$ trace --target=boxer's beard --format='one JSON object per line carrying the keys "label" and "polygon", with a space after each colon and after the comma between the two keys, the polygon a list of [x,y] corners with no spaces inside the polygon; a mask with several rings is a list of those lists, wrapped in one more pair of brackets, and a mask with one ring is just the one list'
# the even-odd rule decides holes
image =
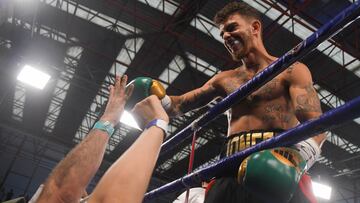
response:
{"label": "boxer's beard", "polygon": [[238,51],[232,54],[232,59],[237,62],[241,61],[242,59],[245,55],[243,52],[243,50],[239,50],[241,51]]}

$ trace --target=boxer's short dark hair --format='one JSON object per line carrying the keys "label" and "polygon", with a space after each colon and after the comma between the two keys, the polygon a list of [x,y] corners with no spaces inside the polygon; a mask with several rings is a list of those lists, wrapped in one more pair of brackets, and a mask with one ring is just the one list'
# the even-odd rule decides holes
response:
{"label": "boxer's short dark hair", "polygon": [[232,2],[228,4],[215,14],[214,21],[218,26],[223,23],[224,23],[229,16],[234,14],[236,13],[241,15],[242,16],[252,18],[260,21],[261,23],[261,17],[259,12],[255,9],[249,5],[245,3],[239,2]]}

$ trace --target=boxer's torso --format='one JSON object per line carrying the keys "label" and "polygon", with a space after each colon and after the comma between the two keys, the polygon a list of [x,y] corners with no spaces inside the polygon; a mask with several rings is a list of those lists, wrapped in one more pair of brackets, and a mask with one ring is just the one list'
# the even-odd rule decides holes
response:
{"label": "boxer's torso", "polygon": [[[257,130],[261,129],[265,130],[276,129],[288,129],[297,125],[298,123],[290,97],[289,92],[289,86],[287,80],[287,78],[291,71],[291,67],[267,83],[262,87],[243,100],[233,106],[228,113],[229,126],[228,131],[228,136],[242,131]],[[254,75],[243,68],[239,68],[223,72],[216,85],[224,94],[228,95],[239,88],[243,84],[254,77]]]}

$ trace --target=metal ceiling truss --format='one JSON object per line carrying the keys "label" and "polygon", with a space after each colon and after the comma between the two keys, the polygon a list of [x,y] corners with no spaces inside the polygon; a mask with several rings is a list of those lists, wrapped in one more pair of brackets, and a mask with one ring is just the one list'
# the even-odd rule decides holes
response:
{"label": "metal ceiling truss", "polygon": [[[110,25],[103,27],[110,28],[118,27],[117,20],[109,20],[110,17],[90,9],[77,3],[69,1],[55,1],[57,2],[56,6],[64,11],[66,7],[66,11],[72,14],[87,20],[90,22],[95,23],[102,22],[99,20],[93,20],[99,17],[102,21],[106,21],[108,23],[113,23],[111,27]],[[217,29],[211,21],[205,17],[198,14],[194,19],[191,24],[200,30],[204,32],[210,36],[218,40]],[[294,27],[294,20],[298,23],[302,23],[302,25],[307,26],[304,22],[299,20],[292,15],[289,15],[287,11],[281,10],[281,7],[275,4],[270,4],[275,8],[281,11],[283,15],[287,15],[288,19],[283,21],[282,25],[291,19],[293,23],[292,24]],[[83,129],[81,134],[86,134],[94,122],[95,117],[94,114],[91,120],[91,115],[87,115],[84,121],[87,120],[87,122],[83,122],[83,124],[87,124],[87,128],[83,126],[78,129]],[[333,43],[323,50],[322,51],[329,56],[332,56],[333,52],[337,46],[332,40]],[[173,161],[168,161],[172,163],[180,157],[184,157],[189,152],[185,149],[184,152],[179,152],[179,156],[175,156]],[[347,66],[355,62],[355,59],[345,63],[344,56],[344,51],[340,49],[343,53],[341,54],[343,57],[343,66]],[[83,10],[88,12],[86,17],[83,15],[76,12],[79,8]],[[171,84],[170,78],[168,76],[167,80],[161,80],[168,85]],[[55,6],[54,1],[45,1],[53,6]],[[164,4],[162,4],[162,11],[166,13],[165,8]],[[69,9],[69,5],[76,8],[77,9]],[[325,52],[332,46],[332,51]],[[344,140],[338,137],[334,140],[340,140]],[[121,27],[122,29],[126,29],[126,27]],[[203,29],[199,29],[199,27],[203,27]],[[351,143],[349,142],[341,142],[344,143]],[[196,66],[199,64],[195,62]],[[349,144],[344,146],[350,146]],[[265,3],[270,3],[266,1]],[[296,11],[300,12],[301,10]],[[291,29],[294,31],[294,28]],[[128,52],[128,49],[125,50]],[[179,64],[176,65],[179,67]],[[136,29],[132,31],[136,31]],[[116,146],[110,147],[112,148]],[[129,65],[129,63],[126,64]]]}

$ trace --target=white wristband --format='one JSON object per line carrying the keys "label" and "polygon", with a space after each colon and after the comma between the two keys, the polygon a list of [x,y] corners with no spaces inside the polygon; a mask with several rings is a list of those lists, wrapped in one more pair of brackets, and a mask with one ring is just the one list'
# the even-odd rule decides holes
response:
{"label": "white wristband", "polygon": [[313,138],[309,138],[309,139],[302,141],[294,145],[294,147],[300,154],[307,164],[307,170],[311,168],[312,166],[316,161],[319,157],[321,153],[321,150],[319,146],[315,141]]}
{"label": "white wristband", "polygon": [[161,103],[163,107],[165,110],[166,111],[168,111],[171,107],[171,102],[172,104],[171,98],[167,95],[165,95],[164,98],[161,99]]}
{"label": "white wristband", "polygon": [[150,128],[150,127],[154,126],[158,127],[164,131],[164,140],[166,139],[168,132],[167,134],[168,130],[168,122],[165,121],[161,119],[155,119],[151,121],[150,121],[145,128],[146,129]]}

